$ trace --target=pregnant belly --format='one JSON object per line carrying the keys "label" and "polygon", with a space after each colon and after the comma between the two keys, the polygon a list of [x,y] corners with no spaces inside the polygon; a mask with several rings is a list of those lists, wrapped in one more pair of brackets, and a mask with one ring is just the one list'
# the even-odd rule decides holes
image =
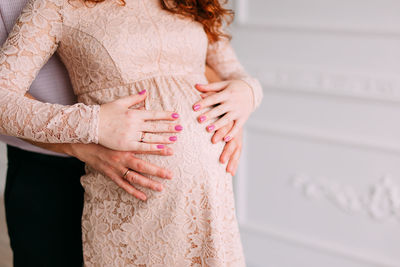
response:
{"label": "pregnant belly", "polygon": [[183,131],[176,134],[178,138],[175,144],[169,145],[174,151],[174,155],[165,157],[146,155],[147,159],[158,163],[164,167],[174,169],[178,173],[197,173],[201,172],[207,175],[215,174],[225,175],[225,167],[219,163],[219,159],[225,143],[211,144],[212,133],[207,132],[205,127],[216,120],[209,121],[201,124],[196,121],[199,115],[209,110],[209,108],[198,112],[193,111],[192,105],[201,99],[200,94],[194,87],[195,82],[185,79],[180,80],[174,79],[173,80],[165,79],[161,81],[158,80],[157,86],[151,86],[148,90],[148,96],[145,103],[145,109],[151,110],[176,111],[180,116],[178,123],[183,126]]}
{"label": "pregnant belly", "polygon": [[[172,171],[174,175],[173,180],[166,180],[151,176],[152,179],[162,182],[167,190],[175,192],[190,190],[195,187],[208,188],[218,187],[220,181],[230,182],[231,176],[225,172],[226,165],[219,162],[219,158],[226,143],[211,144],[212,133],[206,132],[206,126],[213,122],[212,121],[201,124],[197,122],[197,117],[208,109],[197,112],[193,111],[192,107],[194,103],[201,99],[200,94],[193,86],[197,83],[206,83],[205,77],[201,75],[195,76],[161,77],[154,77],[118,87],[95,91],[80,96],[79,100],[87,104],[100,104],[112,101],[121,97],[132,94],[137,94],[140,90],[147,89],[148,95],[144,104],[146,110],[165,111],[174,111],[181,115],[177,123],[183,125],[183,131],[177,134],[165,133],[162,135],[177,135],[178,139],[174,144],[169,145],[175,153],[171,156],[167,156],[140,154],[135,155],[137,157],[161,167],[166,168]],[[148,195],[159,194],[148,190],[144,188],[139,188]],[[143,106],[142,102],[139,106]]]}

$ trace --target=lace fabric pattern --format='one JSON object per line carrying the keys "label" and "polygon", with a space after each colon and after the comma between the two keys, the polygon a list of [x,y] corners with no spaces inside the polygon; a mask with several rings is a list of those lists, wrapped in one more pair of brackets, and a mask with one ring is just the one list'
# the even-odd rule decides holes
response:
{"label": "lace fabric pattern", "polygon": [[[211,144],[211,135],[196,120],[197,114],[192,111],[192,104],[200,99],[200,93],[193,87],[197,83],[207,83],[204,73],[206,62],[224,79],[242,79],[252,88],[255,109],[262,100],[262,90],[258,81],[245,72],[228,41],[223,40],[210,46],[201,24],[184,17],[174,15],[162,9],[159,0],[126,0],[126,6],[121,6],[118,1],[108,0],[89,7],[78,0],[30,0],[17,22],[12,32],[0,51],[0,133],[7,134],[43,142],[64,143],[70,142],[97,143],[99,105],[145,89],[149,92],[144,105],[146,109],[177,111],[185,131],[178,134],[178,142],[172,145],[174,156],[136,155],[141,158],[173,171],[174,177],[171,181],[158,180],[165,185],[163,192],[154,192],[138,187],[148,195],[146,203],[135,199],[116,186],[112,181],[89,166],[81,180],[85,190],[85,203],[82,221],[85,266],[183,266],[241,267],[245,265],[235,213],[231,176],[224,171],[226,166],[218,162],[224,143]],[[65,106],[43,103],[23,97],[39,70],[55,51],[60,56],[68,71],[79,105]]]}

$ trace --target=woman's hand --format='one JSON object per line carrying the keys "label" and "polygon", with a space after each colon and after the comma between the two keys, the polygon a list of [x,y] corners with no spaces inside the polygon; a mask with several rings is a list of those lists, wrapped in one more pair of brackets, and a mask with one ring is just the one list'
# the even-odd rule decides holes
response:
{"label": "woman's hand", "polygon": [[[226,142],[222,153],[221,154],[219,159],[222,164],[228,163],[226,167],[226,172],[230,173],[234,176],[236,173],[240,158],[242,149],[243,139],[242,129],[240,129],[237,135],[230,140],[231,141]],[[219,129],[215,132],[212,138],[212,143],[216,143],[222,140],[222,137],[228,133],[232,129],[233,123],[232,121],[230,124],[226,125]]]}
{"label": "woman's hand", "polygon": [[244,81],[238,80],[230,80],[221,82],[211,83],[206,85],[196,84],[195,88],[203,93],[201,98],[204,98],[193,105],[193,110],[198,112],[207,107],[212,107],[212,109],[199,115],[198,118],[199,123],[207,123],[210,119],[219,118],[215,123],[206,125],[207,131],[212,132],[216,131],[232,122],[235,122],[231,130],[223,136],[223,140],[227,142],[233,139],[237,135],[252,112],[253,101],[251,88]]}
{"label": "woman's hand", "polygon": [[129,108],[145,100],[147,91],[143,90],[138,94],[124,97],[109,103],[101,105],[99,123],[99,144],[111,149],[122,151],[153,152],[165,149],[164,144],[174,143],[178,137],[173,135],[169,136],[154,134],[155,133],[176,133],[182,131],[182,126],[176,123],[166,122],[162,122],[159,120],[172,121],[178,120],[179,116],[177,113],[164,111],[151,111],[139,109],[131,109]]}

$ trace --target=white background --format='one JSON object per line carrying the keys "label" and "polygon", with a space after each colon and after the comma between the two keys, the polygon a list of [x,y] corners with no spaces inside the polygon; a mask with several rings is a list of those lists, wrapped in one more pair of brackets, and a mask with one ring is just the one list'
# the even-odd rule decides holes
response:
{"label": "white background", "polygon": [[238,213],[241,225],[243,241],[249,267],[325,267],[400,266],[400,157],[400,75],[400,2],[395,0],[236,0],[235,7],[239,19],[234,31],[234,45],[242,61],[249,71],[260,79],[264,87],[264,102],[248,123],[246,139],[247,147],[236,184]]}
{"label": "white background", "polygon": [[[400,266],[400,140],[400,14],[400,2],[396,0],[237,0],[233,3],[237,14],[233,43],[241,60],[249,71],[260,79],[264,87],[264,102],[248,123],[246,135],[246,146],[239,175],[236,180],[237,206],[246,256],[250,267],[335,267]],[[0,172],[4,172],[4,151],[2,147]]]}

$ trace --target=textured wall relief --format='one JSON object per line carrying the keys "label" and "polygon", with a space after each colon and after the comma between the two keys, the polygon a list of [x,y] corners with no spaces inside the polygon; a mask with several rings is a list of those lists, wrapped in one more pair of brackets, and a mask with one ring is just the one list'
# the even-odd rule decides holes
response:
{"label": "textured wall relief", "polygon": [[392,176],[386,175],[375,183],[367,187],[365,191],[353,186],[341,184],[325,178],[313,178],[308,175],[298,174],[293,177],[293,186],[302,192],[304,196],[310,199],[317,200],[325,199],[333,204],[345,212],[352,214],[361,214],[378,221],[395,221],[400,222],[400,186]]}

